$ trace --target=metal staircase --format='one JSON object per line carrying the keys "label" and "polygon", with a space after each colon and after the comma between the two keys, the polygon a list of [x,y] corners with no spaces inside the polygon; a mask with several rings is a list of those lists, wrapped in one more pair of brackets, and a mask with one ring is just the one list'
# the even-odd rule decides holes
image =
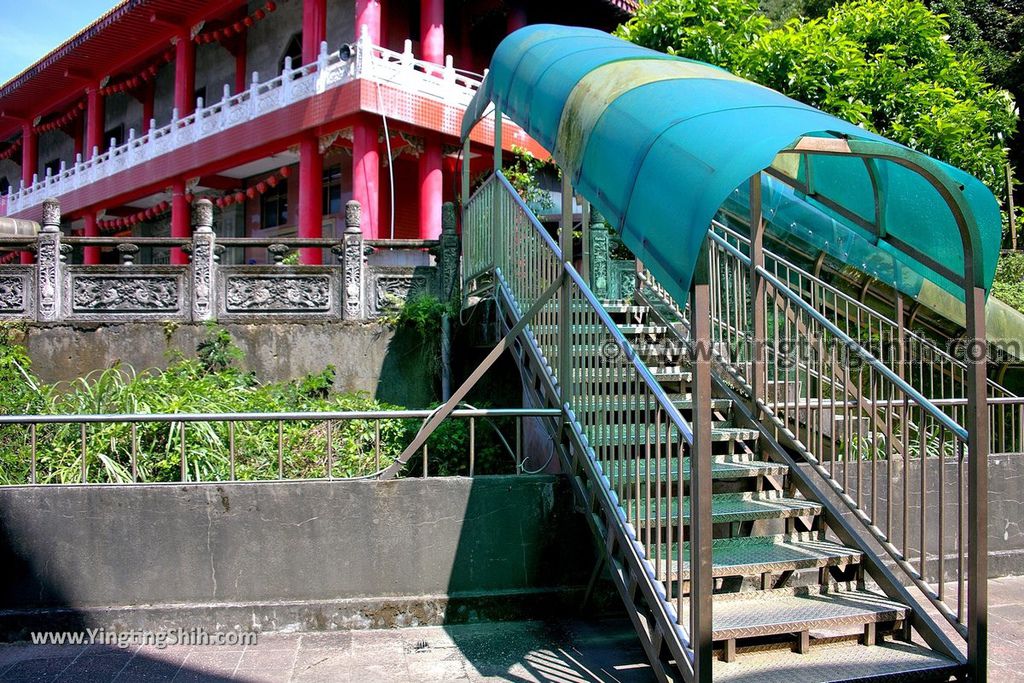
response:
{"label": "metal staircase", "polygon": [[[506,336],[500,345],[516,355],[528,399],[563,409],[560,462],[603,550],[606,564],[659,680],[829,681],[852,680],[945,680],[966,675],[965,495],[961,476],[954,515],[942,517],[952,498],[945,493],[947,465],[963,467],[966,435],[956,420],[958,403],[945,412],[860,346],[851,352],[863,363],[853,378],[826,354],[796,350],[796,358],[750,344],[749,257],[726,238],[710,239],[690,299],[697,310],[711,310],[707,319],[679,309],[643,271],[631,300],[599,300],[564,254],[571,253],[571,230],[562,230],[558,245],[498,171],[463,206],[463,302],[467,306],[492,296]],[[761,312],[781,340],[789,331],[823,347],[829,334],[846,345],[853,340],[775,277],[761,273],[771,290],[771,309]],[[920,480],[911,487],[908,475],[913,450],[934,452],[939,480],[939,513],[929,518],[924,498],[933,478],[919,456]],[[902,465],[903,502],[895,506],[891,469],[888,488],[879,485],[879,463]],[[943,548],[943,524],[957,524],[958,560]],[[920,483],[917,517],[906,501]],[[717,345],[703,354],[695,340],[737,343]],[[828,430],[832,448],[821,448]],[[562,225],[572,225],[566,209]]]}

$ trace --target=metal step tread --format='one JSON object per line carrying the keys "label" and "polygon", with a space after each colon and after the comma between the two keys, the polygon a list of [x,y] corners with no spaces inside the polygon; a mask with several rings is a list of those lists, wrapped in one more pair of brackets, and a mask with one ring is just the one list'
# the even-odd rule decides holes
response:
{"label": "metal step tread", "polygon": [[[665,334],[668,330],[667,326],[655,324],[628,324],[616,324],[616,326],[624,336],[631,336],[645,334]],[[599,333],[607,332],[607,328],[604,324],[596,323],[572,325],[572,331],[574,335]],[[528,326],[536,333],[557,331],[558,325],[542,324],[532,324]]]}
{"label": "metal step tread", "polygon": [[[712,543],[712,576],[756,576],[761,574],[793,570],[800,570],[831,566],[840,566],[859,562],[862,557],[861,551],[822,539],[815,533],[800,533],[796,534],[715,539]],[[670,550],[663,544],[649,554],[653,557],[669,559],[669,573],[672,578],[688,579],[690,575],[689,553],[691,544],[685,541],[682,545],[683,559],[682,572],[677,572],[678,545],[674,543]]]}
{"label": "metal step tread", "polygon": [[651,310],[650,306],[634,304],[629,304],[621,300],[613,301],[601,301],[602,306],[608,313],[615,314],[644,314]]}
{"label": "metal step tread", "polygon": [[716,683],[836,683],[848,681],[945,680],[940,674],[956,672],[960,667],[954,661],[923,647],[911,643],[889,642],[868,648],[854,641],[813,646],[807,654],[797,655],[788,650],[777,650],[743,653],[733,662],[729,663],[716,659],[713,666],[713,676]]}
{"label": "metal step tread", "polygon": [[[736,479],[761,476],[784,476],[788,471],[788,466],[771,462],[732,456],[719,456],[712,460],[712,479]],[[640,457],[635,460],[629,460],[612,463],[609,468],[614,474],[618,475],[633,483],[637,478],[646,483],[649,471],[652,483],[656,481],[677,481],[679,477],[679,457],[663,458],[658,462],[652,460],[649,470],[647,458]],[[689,481],[691,473],[691,458],[682,457],[683,481]]]}
{"label": "metal step tread", "polygon": [[[823,507],[817,502],[783,496],[779,492],[768,491],[752,493],[722,493],[712,495],[712,522],[715,524],[820,515]],[[674,495],[670,513],[668,503],[664,502],[659,506],[653,503],[649,511],[645,500],[626,500],[625,504],[631,513],[639,508],[639,515],[630,514],[629,519],[637,519],[640,526],[657,521],[663,522],[670,517],[673,522],[677,520],[679,515],[679,497]],[[690,516],[690,497],[683,498],[683,520],[688,523]]]}
{"label": "metal step tread", "polygon": [[[612,411],[619,410],[633,410],[654,409],[658,405],[656,400],[650,396],[591,396],[574,399],[576,406],[583,409],[599,409]],[[671,402],[678,410],[692,410],[694,402],[691,394],[683,394],[675,393],[666,395]],[[711,403],[713,410],[723,412],[730,410],[733,402],[727,398],[712,398]]]}
{"label": "metal step tread", "polygon": [[[639,430],[635,423],[616,424],[586,427],[586,431],[589,442],[593,446],[621,445],[628,442],[640,447],[649,444],[680,443],[679,431],[675,429],[668,430],[664,427],[658,428],[654,425],[641,425]],[[719,426],[711,429],[712,442],[753,441],[759,437],[759,432],[755,429]]]}
{"label": "metal step tread", "polygon": [[[893,601],[883,595],[865,590],[815,586],[736,593],[718,594],[713,596],[712,619],[713,639],[717,641],[729,639],[802,632],[812,630],[902,620],[910,611],[905,605]],[[689,612],[689,599],[684,599],[684,614]]]}

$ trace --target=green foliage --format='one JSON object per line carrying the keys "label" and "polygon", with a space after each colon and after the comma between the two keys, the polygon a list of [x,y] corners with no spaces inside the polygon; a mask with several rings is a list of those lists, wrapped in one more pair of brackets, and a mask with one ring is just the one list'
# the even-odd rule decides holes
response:
{"label": "green foliage", "polygon": [[399,329],[404,328],[415,334],[420,342],[419,349],[423,359],[430,371],[435,374],[440,371],[441,355],[441,323],[443,315],[457,316],[458,312],[457,304],[451,302],[445,303],[432,294],[423,293],[413,295],[403,302],[396,300],[384,311],[380,321]]}
{"label": "green foliage", "polygon": [[[228,480],[231,476],[230,442],[235,440],[235,479],[318,478],[327,476],[329,459],[332,477],[367,475],[392,463],[421,427],[420,420],[383,419],[335,421],[330,428],[330,449],[326,421],[285,421],[279,427],[276,421],[224,423],[136,423],[98,423],[85,426],[86,470],[88,482],[131,482],[133,442],[138,481],[160,482],[181,480],[181,452],[186,454],[185,468],[191,481]],[[331,366],[292,382],[264,383],[230,365],[242,356],[225,330],[212,327],[197,358],[176,357],[165,370],[136,371],[120,365],[60,385],[46,385],[31,372],[31,363],[14,328],[0,326],[0,403],[7,414],[55,414],[258,413],[399,410],[362,393],[332,393],[336,370]],[[40,425],[36,431],[38,483],[74,483],[82,480],[82,434],[80,424]],[[453,422],[444,424],[428,441],[431,474],[466,473],[468,457],[468,426]],[[0,425],[0,484],[29,483],[31,462],[31,434],[25,425]],[[512,459],[477,425],[478,472],[487,473],[509,469]],[[378,425],[380,452],[376,451]]]}
{"label": "green foliage", "polygon": [[532,153],[525,149],[514,145],[512,149],[514,158],[513,162],[501,170],[525,202],[537,213],[543,213],[551,211],[554,207],[550,194],[541,187],[537,180],[539,175],[546,169],[552,168],[551,161],[542,161],[534,157]]}
{"label": "green foliage", "polygon": [[758,4],[752,0],[654,0],[641,5],[632,18],[616,30],[616,35],[632,42],[664,52],[714,64],[729,69],[737,69],[750,44],[769,29],[770,21],[758,11]]}
{"label": "green foliage", "polygon": [[1005,303],[1019,310],[1024,312],[1024,253],[1003,254],[998,263],[992,293]]}
{"label": "green foliage", "polygon": [[698,0],[653,0],[617,31],[619,35],[649,47],[713,63],[966,170],[983,180],[999,196],[1004,187],[1005,143],[1015,129],[1015,113],[1010,95],[985,83],[975,59],[958,56],[945,38],[947,23],[916,0],[856,0],[831,8],[822,19],[793,19],[776,28],[769,28],[770,21],[745,0],[730,0],[726,3],[702,3]]}
{"label": "green foliage", "polygon": [[234,361],[239,360],[243,357],[242,351],[236,346],[227,330],[221,328],[214,323],[207,323],[207,338],[197,346],[197,356],[204,370],[209,373],[221,371],[231,366]]}

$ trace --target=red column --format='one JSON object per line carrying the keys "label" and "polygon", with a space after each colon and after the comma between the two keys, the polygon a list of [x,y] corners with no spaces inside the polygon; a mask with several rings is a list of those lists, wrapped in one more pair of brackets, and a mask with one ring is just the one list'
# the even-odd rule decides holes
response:
{"label": "red column", "polygon": [[[364,117],[356,121],[353,131],[353,199],[361,204],[361,226],[364,237],[370,239],[387,237],[379,229],[379,189],[380,155],[378,137],[378,127],[375,119]],[[381,0],[356,0],[355,11],[356,39],[360,38],[365,25],[371,44],[381,45]]]}
{"label": "red column", "polygon": [[356,0],[356,38],[358,39],[361,35],[363,26],[366,26],[372,43],[376,45],[381,45],[381,5],[380,0]]}
{"label": "red column", "polygon": [[22,149],[22,159],[21,164],[23,185],[27,187],[32,184],[33,176],[37,173],[38,163],[38,137],[31,123],[25,123],[22,128],[22,136],[23,140]]}
{"label": "red column", "polygon": [[72,131],[73,143],[73,155],[77,158],[80,154],[83,161],[86,157],[85,146],[85,131],[83,122],[80,118],[74,122]]}
{"label": "red column", "polygon": [[444,0],[421,0],[421,40],[423,60],[440,64],[444,63]]}
{"label": "red column", "polygon": [[144,135],[148,133],[150,129],[150,125],[154,117],[155,93],[155,85],[151,82],[145,86],[141,96],[141,101],[143,112],[142,134]]}
{"label": "red column", "polygon": [[[84,215],[84,227],[83,236],[88,237],[98,237],[99,233],[98,224],[95,212],[90,211]],[[100,264],[100,247],[96,246],[86,246],[83,250],[83,260],[86,265]]]}
{"label": "red column", "polygon": [[[419,235],[421,239],[435,239],[441,234],[442,181],[442,152],[439,134],[433,131],[428,131],[425,136],[423,153],[419,161],[420,207]],[[444,0],[421,0],[421,30],[423,59],[438,64],[444,63]]]}
{"label": "red column", "polygon": [[379,188],[380,156],[376,122],[363,118],[355,124],[353,132],[353,198],[359,202],[362,210],[361,221],[363,236],[369,239],[384,238],[379,228]]}
{"label": "red column", "polygon": [[[191,238],[191,222],[190,207],[186,199],[186,188],[184,180],[174,180],[172,184],[171,219],[171,238]],[[188,264],[189,260],[187,255],[179,248],[171,248],[170,263],[179,265]]]}
{"label": "red column", "polygon": [[[33,175],[36,174],[38,166],[38,139],[37,134],[30,123],[24,123],[22,130],[23,141],[22,148],[22,180],[24,188],[32,184]],[[34,261],[32,253],[28,251],[22,251],[20,254],[20,262],[23,264],[30,264]]]}
{"label": "red column", "polygon": [[88,90],[87,94],[85,156],[86,160],[92,158],[95,150],[103,151],[104,145],[103,137],[105,125],[104,98],[99,92],[98,87],[93,87]]}
{"label": "red column", "polygon": [[238,40],[234,53],[235,63],[235,78],[233,94],[239,93],[245,90],[247,78],[247,48],[243,35],[242,39]]}
{"label": "red column", "polygon": [[175,94],[174,101],[179,117],[186,117],[194,111],[195,101],[195,44],[187,31],[179,35],[175,48]]}
{"label": "red column", "polygon": [[[298,237],[303,238],[320,238],[322,234],[322,208],[323,164],[317,137],[311,136],[302,139],[299,146],[299,206]],[[300,248],[300,264],[322,264],[322,251],[318,248]]]}
{"label": "red column", "polygon": [[316,61],[319,52],[321,43],[326,39],[326,0],[303,0],[302,58],[304,65]]}
{"label": "red column", "polygon": [[441,143],[436,134],[430,134],[425,143],[423,152],[419,160],[420,198],[420,239],[437,239],[441,233],[442,196],[443,188],[442,157]]}

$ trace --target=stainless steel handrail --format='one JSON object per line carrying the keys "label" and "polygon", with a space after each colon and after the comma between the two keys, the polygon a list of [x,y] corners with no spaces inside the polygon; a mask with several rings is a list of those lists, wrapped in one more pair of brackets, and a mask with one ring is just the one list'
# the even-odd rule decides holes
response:
{"label": "stainless steel handrail", "polygon": [[[757,272],[781,294],[859,355],[866,363],[892,383],[940,423],[966,442],[968,436],[966,430],[878,359],[840,329],[762,266],[757,266]],[[750,258],[710,230],[707,235],[722,249],[745,264],[750,266]]]}

